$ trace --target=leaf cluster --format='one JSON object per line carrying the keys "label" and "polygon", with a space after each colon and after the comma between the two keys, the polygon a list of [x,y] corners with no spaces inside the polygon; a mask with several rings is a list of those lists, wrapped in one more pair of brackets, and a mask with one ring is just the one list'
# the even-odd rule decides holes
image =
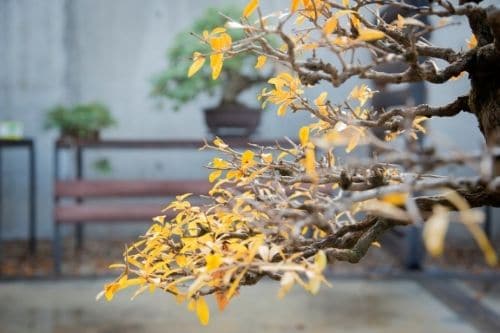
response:
{"label": "leaf cluster", "polygon": [[63,134],[70,134],[82,138],[88,137],[92,133],[111,126],[115,124],[116,122],[109,110],[105,105],[97,102],[93,102],[88,104],[81,104],[69,107],[60,105],[50,109],[47,113],[45,123],[45,128],[49,129],[54,128],[60,129]]}

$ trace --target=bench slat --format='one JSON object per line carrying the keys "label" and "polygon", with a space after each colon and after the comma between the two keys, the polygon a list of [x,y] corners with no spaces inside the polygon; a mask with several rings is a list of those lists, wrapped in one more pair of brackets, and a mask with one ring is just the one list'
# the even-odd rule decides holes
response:
{"label": "bench slat", "polygon": [[165,207],[162,205],[155,204],[132,205],[118,204],[110,205],[100,205],[82,204],[78,205],[61,205],[55,208],[54,212],[56,223],[70,224],[79,222],[88,223],[117,222],[139,222],[150,223],[153,217],[160,215],[165,215],[160,211]]}
{"label": "bench slat", "polygon": [[131,197],[136,196],[147,197],[170,196],[186,193],[205,194],[211,189],[211,184],[204,180],[176,181],[132,181],[110,180],[97,181],[93,180],[83,180],[79,181],[58,181],[55,185],[55,197]]}

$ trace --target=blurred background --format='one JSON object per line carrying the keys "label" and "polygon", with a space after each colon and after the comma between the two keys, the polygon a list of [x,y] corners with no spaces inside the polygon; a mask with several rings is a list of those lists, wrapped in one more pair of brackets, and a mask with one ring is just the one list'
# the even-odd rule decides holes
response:
{"label": "blurred background", "polygon": [[[197,151],[203,140],[213,138],[214,131],[205,118],[205,110],[219,106],[222,96],[219,88],[207,85],[202,72],[194,85],[181,86],[178,95],[165,98],[168,82],[176,82],[179,70],[184,77],[191,60],[182,53],[197,47],[197,39],[188,33],[193,28],[213,21],[214,13],[225,10],[230,5],[241,11],[247,1],[157,0],[0,0],[0,240],[0,332],[150,332],[186,329],[196,332],[198,325],[194,316],[175,304],[174,300],[163,295],[147,295],[131,303],[126,295],[109,304],[96,304],[92,299],[112,273],[105,267],[119,260],[125,244],[146,230],[148,220],[138,216],[133,223],[122,223],[116,212],[101,212],[114,223],[83,223],[84,228],[76,229],[79,214],[97,214],[91,207],[119,204],[128,207],[162,207],[172,194],[166,189],[151,189],[151,181],[171,181],[182,189],[203,188],[208,172],[203,166],[213,157],[210,153]],[[358,265],[334,265],[331,269],[333,288],[314,298],[298,291],[280,302],[274,296],[275,286],[266,280],[261,286],[245,289],[227,312],[216,316],[208,330],[278,332],[283,331],[422,332],[499,332],[500,304],[497,269],[487,269],[479,252],[467,233],[456,223],[450,233],[445,256],[437,261],[426,257],[419,241],[419,230],[394,233]],[[483,141],[475,119],[466,113],[452,119],[429,121],[428,126],[434,140],[450,151],[479,150]],[[307,114],[289,114],[282,119],[270,108],[262,111],[257,129],[242,141],[272,141],[286,136],[294,138],[300,126],[311,120]],[[444,85],[427,85],[425,100],[432,105],[447,103],[468,90],[468,79],[463,77]],[[454,25],[431,37],[436,44],[445,44],[456,49],[464,48],[471,33],[464,21]],[[94,127],[75,132],[69,123],[91,123],[87,118],[65,119],[65,111],[96,116],[99,141],[94,136]],[[338,89],[316,87],[311,93],[326,89],[334,101],[342,101],[359,81],[352,80]],[[259,108],[255,95],[262,86],[252,85],[238,96],[238,101],[250,108]],[[53,239],[59,234],[62,276],[54,274]],[[57,209],[83,200],[83,192],[87,193],[88,210],[56,213]],[[287,6],[289,1],[261,1],[264,12]],[[497,250],[500,228],[493,222],[488,228]],[[255,59],[250,59],[251,66],[236,64],[240,75],[250,76]],[[66,182],[79,178],[95,182],[77,188]],[[490,223],[500,219],[498,211],[490,210]],[[104,189],[107,181],[116,181],[113,188]],[[137,194],[133,199],[122,193],[129,190]],[[182,56],[175,58],[169,50],[177,50]],[[406,101],[410,103],[416,99],[410,92]],[[105,118],[109,116],[114,120],[110,127]],[[192,95],[181,90],[203,92]],[[469,170],[446,170],[461,173]]]}

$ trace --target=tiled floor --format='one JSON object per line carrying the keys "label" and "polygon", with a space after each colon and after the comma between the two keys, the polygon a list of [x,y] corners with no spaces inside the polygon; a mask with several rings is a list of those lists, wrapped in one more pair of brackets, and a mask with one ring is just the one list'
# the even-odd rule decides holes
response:
{"label": "tiled floor", "polygon": [[240,294],[223,313],[219,313],[212,302],[211,322],[208,327],[200,327],[193,313],[187,311],[185,305],[177,305],[173,297],[157,292],[152,295],[147,293],[130,302],[130,293],[125,292],[117,296],[113,302],[95,302],[95,296],[106,280],[80,280],[53,282],[0,282],[0,333],[51,332],[93,333],[132,332],[140,333],[147,332],[347,332],[390,333],[411,332],[470,333],[479,332],[413,280],[372,281],[359,279],[351,280],[332,280],[333,287],[324,289],[316,296],[311,296],[302,290],[296,289],[281,301],[276,298],[278,283],[266,280],[256,286],[244,288]]}

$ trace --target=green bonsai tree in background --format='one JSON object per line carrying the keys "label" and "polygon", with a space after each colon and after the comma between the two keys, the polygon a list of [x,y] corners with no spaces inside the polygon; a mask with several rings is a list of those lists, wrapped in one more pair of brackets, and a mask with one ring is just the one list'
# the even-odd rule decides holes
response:
{"label": "green bonsai tree in background", "polygon": [[62,138],[68,138],[85,140],[98,139],[100,130],[107,128],[115,124],[115,121],[107,107],[100,103],[94,102],[87,104],[81,104],[70,107],[60,105],[53,108],[48,111],[45,123],[46,129],[58,128]]}
{"label": "green bonsai tree in background", "polygon": [[[167,68],[153,78],[153,85],[152,96],[161,100],[166,99],[174,101],[174,110],[178,110],[180,106],[196,98],[199,94],[206,93],[213,95],[219,88],[222,94],[220,104],[235,104],[240,93],[249,88],[253,85],[267,81],[268,77],[253,69],[256,59],[254,54],[246,53],[227,60],[218,80],[213,80],[210,68],[205,67],[195,76],[190,78],[186,76],[195,52],[210,53],[210,47],[206,45],[203,50],[196,41],[196,36],[202,36],[216,28],[224,26],[227,20],[221,13],[230,17],[239,17],[241,13],[237,7],[230,6],[222,9],[211,8],[195,21],[191,27],[177,35],[172,47],[167,51]],[[240,40],[245,36],[242,29],[228,29],[227,33],[235,40]]]}

